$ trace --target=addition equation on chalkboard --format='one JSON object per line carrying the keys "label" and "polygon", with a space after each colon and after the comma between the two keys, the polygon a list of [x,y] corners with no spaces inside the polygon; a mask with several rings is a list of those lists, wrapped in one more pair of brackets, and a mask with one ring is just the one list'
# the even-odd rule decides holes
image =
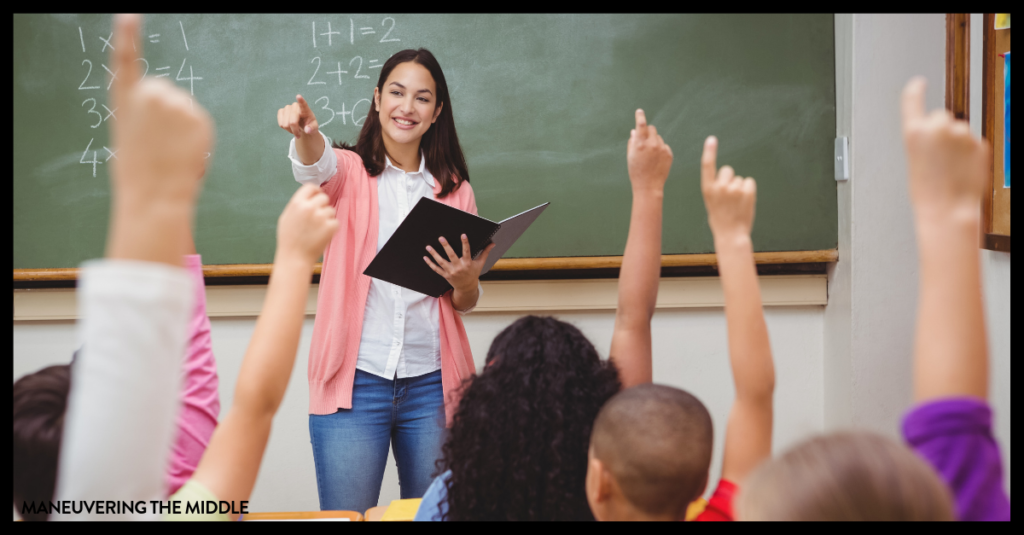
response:
{"label": "addition equation on chalkboard", "polygon": [[[316,98],[305,99],[313,104],[321,130],[339,117],[342,125],[362,126],[371,105],[371,98],[360,98],[349,104],[342,100],[339,111],[336,104],[332,107],[330,96],[320,93],[328,88],[342,86],[348,81],[368,80],[371,85],[376,78],[375,69],[380,69],[386,60],[379,52],[372,60],[369,56],[351,54],[355,45],[364,46],[381,43],[400,43],[400,38],[396,36],[396,19],[387,15],[380,22],[379,26],[358,26],[353,18],[348,18],[348,25],[333,26],[331,20],[311,21],[311,43],[315,54],[310,61],[311,75],[305,85],[317,87]],[[366,94],[372,94],[372,84],[369,90]]]}
{"label": "addition equation on chalkboard", "polygon": [[[362,126],[372,103],[370,99],[378,71],[400,45],[395,17],[385,16],[375,25],[365,25],[367,21],[356,22],[351,16],[345,20],[309,20],[311,33],[309,41],[313,54],[309,62],[310,77],[303,81],[311,93],[307,101],[312,102],[322,130],[338,118],[341,125]],[[77,87],[86,98],[81,103],[89,132],[117,119],[117,109],[111,109],[107,95],[119,73],[106,64],[109,53],[115,49],[112,32],[107,35],[90,35],[78,25],[79,41],[83,58],[80,65],[82,78]],[[203,79],[190,60],[189,52],[195,52],[194,45],[190,48],[188,33],[190,29],[180,20],[175,24],[164,19],[149,20],[151,27],[138,37],[144,45],[144,53],[152,47],[173,47],[172,54],[180,52],[181,62],[167,65],[152,64],[144,57],[140,57],[142,76],[171,77],[194,98],[200,99]],[[85,144],[78,163],[85,166],[84,171],[96,178],[98,167],[118,158],[117,149],[96,143],[96,135],[87,135],[81,138]],[[346,99],[334,91],[347,84],[359,84],[345,92],[359,96]],[[386,47],[374,46],[387,43]]]}

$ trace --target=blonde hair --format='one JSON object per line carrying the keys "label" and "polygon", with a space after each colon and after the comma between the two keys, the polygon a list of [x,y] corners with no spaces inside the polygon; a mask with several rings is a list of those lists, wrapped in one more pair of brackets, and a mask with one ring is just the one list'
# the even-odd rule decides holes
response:
{"label": "blonde hair", "polygon": [[783,520],[820,521],[824,520],[913,521],[955,520],[951,492],[931,467],[906,447],[880,435],[863,432],[847,432],[816,437],[802,443],[775,459],[765,462],[752,473],[744,484],[737,501],[737,510],[740,520]]}

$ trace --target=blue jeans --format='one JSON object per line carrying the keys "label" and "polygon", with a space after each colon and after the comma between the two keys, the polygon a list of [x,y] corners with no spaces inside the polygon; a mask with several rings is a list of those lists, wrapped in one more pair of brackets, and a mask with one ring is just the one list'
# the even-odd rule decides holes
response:
{"label": "blue jeans", "polygon": [[352,409],[340,409],[331,415],[309,415],[309,426],[317,479],[318,493],[321,510],[348,510],[362,512],[377,505],[390,444],[394,446],[402,499],[421,497],[430,485],[446,434],[441,372],[437,371],[417,377],[388,380],[357,369],[354,381]]}

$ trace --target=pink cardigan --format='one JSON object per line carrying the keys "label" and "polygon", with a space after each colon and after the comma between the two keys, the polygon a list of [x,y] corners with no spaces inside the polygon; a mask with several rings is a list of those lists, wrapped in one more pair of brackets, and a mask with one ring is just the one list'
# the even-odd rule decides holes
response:
{"label": "pink cardigan", "polygon": [[[352,393],[363,319],[371,278],[362,273],[376,254],[379,222],[377,188],[377,177],[369,176],[358,154],[346,150],[335,149],[338,165],[336,174],[321,186],[337,212],[340,228],[325,249],[319,288],[317,312],[313,330],[308,368],[311,414],[332,414],[340,408],[352,409]],[[465,329],[460,317],[453,309],[450,291],[439,299],[439,329],[442,379],[447,425],[450,426],[458,401],[457,392],[463,381],[475,374],[475,367]],[[438,201],[474,214],[478,213],[471,185],[467,182]],[[440,191],[439,181],[434,191],[435,197]]]}

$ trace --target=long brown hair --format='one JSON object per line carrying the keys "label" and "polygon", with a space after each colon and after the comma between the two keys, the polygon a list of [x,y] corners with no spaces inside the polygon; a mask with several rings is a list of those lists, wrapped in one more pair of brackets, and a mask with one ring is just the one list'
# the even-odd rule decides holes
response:
{"label": "long brown hair", "polygon": [[[376,86],[379,94],[383,94],[385,81],[396,66],[406,62],[414,62],[423,66],[430,72],[435,82],[437,91],[437,105],[442,106],[440,114],[421,139],[420,147],[425,159],[425,166],[441,185],[440,197],[444,197],[458,188],[462,181],[469,181],[468,169],[456,132],[448,87],[442,69],[433,54],[426,48],[402,50],[390,57],[383,66]],[[334,141],[333,146],[340,149],[351,150],[359,155],[368,174],[373,177],[381,174],[385,167],[385,149],[382,136],[382,128],[376,106],[371,105],[355,146]]]}
{"label": "long brown hair", "polygon": [[949,489],[929,465],[906,447],[886,437],[864,432],[848,432],[815,437],[791,449],[780,457],[763,463],[748,477],[739,494],[737,511],[740,520],[787,520],[791,521],[854,520],[881,521],[954,520],[953,502]]}

